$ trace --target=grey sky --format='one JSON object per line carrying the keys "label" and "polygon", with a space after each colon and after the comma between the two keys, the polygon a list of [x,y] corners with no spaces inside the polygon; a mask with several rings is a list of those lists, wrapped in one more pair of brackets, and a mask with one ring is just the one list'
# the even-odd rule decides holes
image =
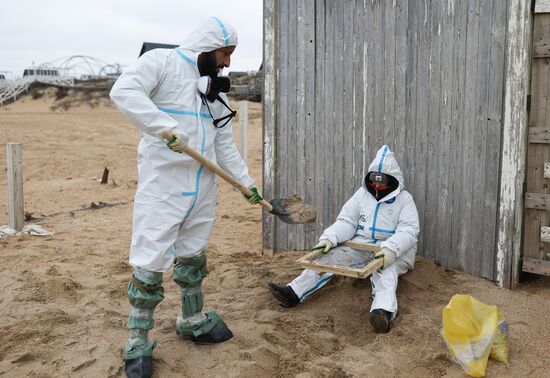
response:
{"label": "grey sky", "polygon": [[153,1],[133,0],[52,0],[48,1],[30,0],[0,0],[0,71],[11,71],[14,76],[21,76],[24,68],[61,58],[76,55],[88,55],[111,64],[116,63],[127,65],[136,60],[143,41],[174,44],[180,44],[195,27],[208,16],[217,16],[232,24],[237,30],[239,37],[239,45],[232,57],[231,70],[257,70],[261,64],[262,54],[262,27],[263,23],[262,8],[263,0],[159,0]]}

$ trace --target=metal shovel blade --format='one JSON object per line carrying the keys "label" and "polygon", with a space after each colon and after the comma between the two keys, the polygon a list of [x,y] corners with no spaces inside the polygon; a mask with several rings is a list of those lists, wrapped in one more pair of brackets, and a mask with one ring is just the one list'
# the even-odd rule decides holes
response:
{"label": "metal shovel blade", "polygon": [[273,199],[269,202],[273,208],[271,213],[278,216],[283,222],[290,224],[298,224],[315,223],[316,219],[316,209],[309,205],[305,204],[297,194],[294,194],[286,198],[280,199]]}

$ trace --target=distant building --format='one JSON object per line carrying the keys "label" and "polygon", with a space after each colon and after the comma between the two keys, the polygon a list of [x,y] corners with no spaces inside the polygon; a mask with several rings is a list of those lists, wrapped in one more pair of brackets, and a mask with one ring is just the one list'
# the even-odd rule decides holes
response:
{"label": "distant building", "polygon": [[248,72],[244,71],[231,71],[228,73],[228,77],[231,79],[235,79],[249,76]]}
{"label": "distant building", "polygon": [[5,80],[6,79],[5,75],[0,73],[0,80]]}
{"label": "distant building", "polygon": [[166,44],[158,43],[144,42],[140,51],[139,56],[140,56],[149,51],[155,49],[159,48],[163,48],[170,49],[178,47],[178,45]]}
{"label": "distant building", "polygon": [[59,73],[58,69],[52,68],[28,68],[30,69],[25,69],[23,73],[23,77],[30,76],[60,76]]}

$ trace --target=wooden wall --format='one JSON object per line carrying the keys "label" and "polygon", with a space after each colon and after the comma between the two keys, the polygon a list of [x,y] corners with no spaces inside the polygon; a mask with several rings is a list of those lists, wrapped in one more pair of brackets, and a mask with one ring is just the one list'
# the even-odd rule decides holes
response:
{"label": "wooden wall", "polygon": [[527,167],[526,171],[527,179],[525,198],[523,261],[522,270],[529,272],[550,275],[550,226],[550,207],[546,204],[550,199],[550,189],[548,185],[548,179],[550,179],[550,140],[547,136],[550,128],[550,14],[547,6],[545,13],[536,13],[534,17],[533,34],[533,41],[531,93],[531,100],[528,135]]}
{"label": "wooden wall", "polygon": [[361,184],[365,171],[380,145],[388,144],[395,153],[405,175],[407,189],[413,194],[420,214],[421,228],[419,254],[447,266],[461,269],[478,276],[494,279],[498,208],[500,159],[505,71],[507,1],[495,0],[265,0],[266,99],[264,119],[266,151],[264,155],[264,192],[269,199],[299,193],[319,210],[318,224],[305,226],[289,226],[264,213],[264,247],[271,250],[311,248],[323,230],[333,222],[343,204]]}

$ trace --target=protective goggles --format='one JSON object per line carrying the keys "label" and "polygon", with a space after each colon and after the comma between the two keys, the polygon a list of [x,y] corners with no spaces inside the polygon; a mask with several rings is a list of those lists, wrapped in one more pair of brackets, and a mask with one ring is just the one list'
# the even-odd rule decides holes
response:
{"label": "protective goggles", "polygon": [[390,181],[388,175],[378,172],[369,172],[367,176],[367,181],[370,183],[378,183],[387,185]]}

